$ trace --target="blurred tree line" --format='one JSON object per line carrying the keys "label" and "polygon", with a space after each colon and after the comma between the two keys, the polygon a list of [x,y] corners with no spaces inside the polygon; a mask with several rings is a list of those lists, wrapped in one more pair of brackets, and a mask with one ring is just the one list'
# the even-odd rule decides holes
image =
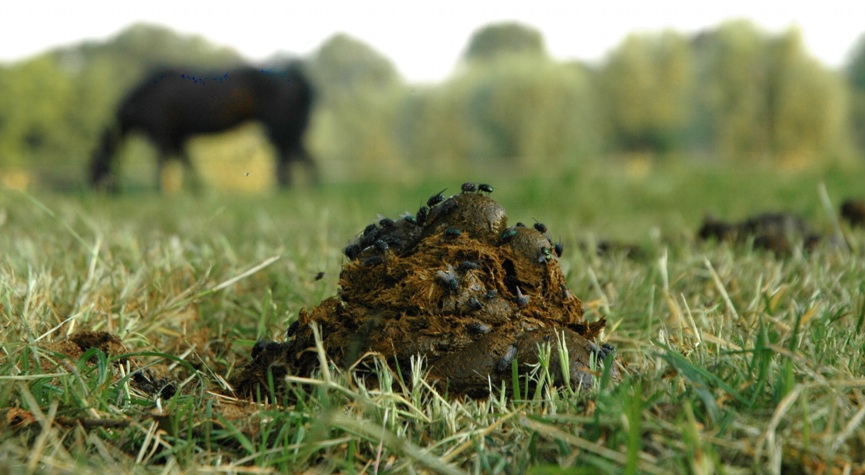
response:
{"label": "blurred tree line", "polygon": [[[692,37],[669,31],[628,36],[599,64],[555,61],[547,54],[540,31],[515,23],[494,24],[478,30],[469,41],[456,73],[439,85],[407,85],[389,60],[360,41],[336,34],[304,63],[317,88],[317,104],[308,141],[329,179],[338,180],[445,169],[457,172],[473,164],[533,168],[569,166],[582,160],[611,156],[672,157],[701,160],[806,164],[863,155],[865,151],[865,40],[860,42],[843,71],[828,70],[807,53],[798,29],[770,35],[748,21],[731,21]],[[53,51],[24,62],[0,66],[0,170],[21,169],[38,170],[44,181],[82,181],[89,156],[120,97],[150,69],[160,64],[193,68],[227,68],[242,62],[241,56],[229,49],[216,47],[200,37],[183,36],[153,25],[136,25],[105,43],[88,43]]]}

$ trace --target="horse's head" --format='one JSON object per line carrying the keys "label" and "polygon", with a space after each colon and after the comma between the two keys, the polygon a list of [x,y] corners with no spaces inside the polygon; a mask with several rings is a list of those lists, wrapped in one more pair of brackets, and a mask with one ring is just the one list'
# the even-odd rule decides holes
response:
{"label": "horse's head", "polygon": [[91,165],[91,176],[90,176],[92,188],[99,191],[115,193],[119,191],[119,187],[115,176],[105,162],[94,161]]}
{"label": "horse's head", "polygon": [[101,144],[94,153],[90,168],[90,175],[91,185],[95,190],[114,192],[118,192],[119,188],[117,180],[113,172],[112,165],[113,157],[118,139],[116,131],[110,127],[104,132]]}

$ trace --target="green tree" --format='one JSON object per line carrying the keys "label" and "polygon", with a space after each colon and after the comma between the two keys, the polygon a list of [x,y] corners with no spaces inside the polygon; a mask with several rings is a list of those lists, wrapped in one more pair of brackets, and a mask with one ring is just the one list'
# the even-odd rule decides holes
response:
{"label": "green tree", "polygon": [[406,93],[406,88],[395,68],[389,60],[365,44],[344,34],[338,34],[326,41],[309,62],[309,70],[316,86],[319,106],[314,121],[312,140],[313,146],[319,154],[327,157],[331,164],[329,175],[339,177],[355,177],[368,176],[381,169],[396,171],[400,164],[400,153],[396,138],[398,112]]}
{"label": "green tree", "polygon": [[472,35],[463,58],[468,61],[485,60],[494,59],[502,55],[517,54],[524,54],[538,56],[547,56],[543,38],[539,31],[531,27],[513,22],[508,22],[489,25],[478,30]]}
{"label": "green tree", "polygon": [[49,55],[44,55],[0,70],[0,114],[0,165],[7,167],[28,167],[47,168],[49,162],[59,160],[68,152],[68,143],[73,134],[65,126],[69,123],[64,115],[69,111],[73,96],[73,84],[68,75],[58,67],[55,60]]}
{"label": "green tree", "polygon": [[768,41],[768,58],[767,111],[771,153],[779,160],[797,162],[823,158],[843,152],[843,146],[847,143],[846,128],[846,96],[843,81],[839,75],[829,70],[807,54],[799,29],[792,29]]}
{"label": "green tree", "polygon": [[506,55],[493,60],[474,63],[443,84],[421,91],[414,97],[406,114],[408,154],[418,162],[432,162],[453,169],[471,164],[509,162],[515,164],[553,168],[567,160],[592,153],[596,150],[598,139],[589,73],[582,67],[574,64],[563,64],[538,56]]}
{"label": "green tree", "polygon": [[736,157],[767,149],[768,137],[765,114],[764,84],[766,73],[766,61],[763,35],[751,22],[740,20],[723,24],[715,30],[699,36],[695,46],[699,66],[698,81],[702,88],[696,98],[697,118],[695,122],[701,131],[701,142],[698,147],[709,153],[716,153],[728,157]]}
{"label": "green tree", "polygon": [[385,93],[402,86],[402,81],[391,61],[364,43],[344,34],[336,34],[323,44],[312,59],[310,69],[324,101],[350,101],[356,99],[360,93],[369,94]]}
{"label": "green tree", "polygon": [[598,92],[604,107],[606,134],[614,151],[664,153],[677,149],[683,131],[688,123],[693,82],[693,68],[691,51],[686,39],[678,33],[667,31],[659,34],[630,35],[608,57],[598,72],[597,79]]}
{"label": "green tree", "polygon": [[849,60],[844,69],[846,79],[849,86],[850,94],[850,121],[851,129],[855,143],[861,153],[865,152],[865,34],[859,38],[853,49]]}
{"label": "green tree", "polygon": [[589,150],[596,140],[590,116],[594,112],[588,76],[580,68],[551,61],[545,58],[512,56],[500,58],[477,71],[478,81],[470,99],[470,116],[483,135],[483,148],[485,153],[494,157],[514,158],[524,162],[547,162],[564,159]]}
{"label": "green tree", "polygon": [[163,26],[141,23],[131,26],[106,43],[96,44],[94,53],[111,55],[115,61],[128,66],[133,65],[136,69],[169,66],[205,68],[227,67],[241,62],[241,56],[231,48],[216,45],[200,35],[183,35]]}
{"label": "green tree", "polygon": [[479,133],[475,124],[471,121],[469,111],[469,98],[474,85],[474,80],[463,75],[452,78],[441,84],[420,89],[407,96],[401,110],[398,130],[401,146],[407,159],[413,164],[412,168],[427,174],[432,173],[437,168],[446,168],[450,170],[459,170],[466,160],[474,156],[475,144]]}
{"label": "green tree", "polygon": [[594,152],[598,143],[597,128],[592,118],[595,111],[588,71],[580,65],[555,62],[545,54],[542,37],[537,30],[515,23],[504,23],[484,27],[473,35],[466,50],[464,68],[443,84],[420,90],[411,96],[404,109],[400,136],[409,156],[417,163],[447,164],[449,169],[469,167],[473,164],[510,162],[516,164],[553,167],[565,160]]}
{"label": "green tree", "polygon": [[724,23],[715,30],[700,37],[696,45],[699,67],[698,79],[701,89],[695,104],[698,128],[702,129],[704,141],[701,148],[724,157],[760,158],[798,161],[841,153],[846,142],[845,132],[844,87],[838,75],[826,69],[806,53],[799,31],[794,29],[773,37],[768,35],[746,20]]}

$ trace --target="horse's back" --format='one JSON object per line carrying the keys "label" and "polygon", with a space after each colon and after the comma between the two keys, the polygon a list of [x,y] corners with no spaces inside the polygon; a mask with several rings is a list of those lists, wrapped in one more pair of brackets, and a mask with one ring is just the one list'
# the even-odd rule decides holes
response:
{"label": "horse's back", "polygon": [[247,67],[224,71],[213,71],[196,74],[177,69],[162,69],[151,74],[128,95],[121,106],[118,115],[119,120],[130,127],[149,128],[170,128],[180,135],[221,131],[247,121],[260,120],[267,122],[298,123],[298,119],[305,124],[311,105],[313,92],[308,82],[298,71],[273,72]]}

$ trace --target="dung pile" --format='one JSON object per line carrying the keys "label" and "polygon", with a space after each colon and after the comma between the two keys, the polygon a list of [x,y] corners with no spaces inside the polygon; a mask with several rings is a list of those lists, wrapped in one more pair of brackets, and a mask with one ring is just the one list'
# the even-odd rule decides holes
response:
{"label": "dung pile", "polygon": [[589,369],[591,358],[609,365],[614,377],[619,376],[612,362],[613,347],[594,343],[605,322],[586,323],[581,302],[569,289],[558,263],[563,245],[551,241],[543,224],[509,226],[504,209],[488,195],[493,191],[489,185],[465,183],[461,193],[446,198],[442,192],[432,196],[416,215],[393,220],[385,218],[368,226],[344,251],[348,259],[340,275],[340,292],[309,311],[304,308],[288,332],[289,340],[284,343],[260,341],[253,350],[253,361],[231,380],[238,393],[255,394],[257,385],[266,385],[268,370],[277,382],[284,374],[309,375],[319,363],[310,322],[318,324],[327,358],[346,368],[368,352],[378,352],[407,372],[412,356],[423,355],[429,370],[428,379],[450,394],[489,395],[489,385],[499,386],[501,380],[510,380],[514,360],[521,375],[526,375],[538,364],[538,348],[546,343],[553,349],[549,371],[559,385],[564,381],[557,349],[562,341],[566,347],[570,381],[574,385],[590,386],[598,373]]}
{"label": "dung pile", "polygon": [[697,234],[701,240],[708,240],[712,239],[737,244],[746,244],[751,240],[755,248],[768,250],[783,255],[789,255],[796,246],[801,243],[805,249],[812,249],[821,241],[822,236],[812,230],[802,218],[794,214],[782,212],[770,212],[756,215],[739,222],[726,222],[710,216],[705,217],[704,221]]}
{"label": "dung pile", "polygon": [[865,227],[865,200],[860,200],[848,199],[842,203],[841,210],[841,215],[852,227]]}

